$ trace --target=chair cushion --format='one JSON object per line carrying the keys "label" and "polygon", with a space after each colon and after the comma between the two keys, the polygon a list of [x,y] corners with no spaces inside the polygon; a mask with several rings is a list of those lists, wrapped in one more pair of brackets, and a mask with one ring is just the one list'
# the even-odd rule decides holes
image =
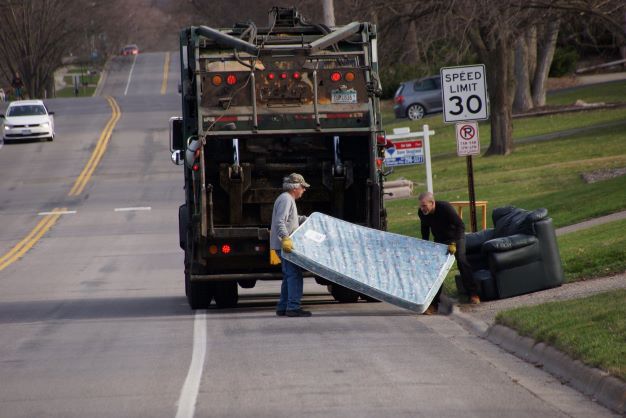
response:
{"label": "chair cushion", "polygon": [[533,211],[529,211],[511,206],[507,206],[494,209],[492,216],[494,227],[494,238],[503,237],[518,234],[527,234],[534,235],[533,223],[537,221],[546,218],[548,214],[547,209],[541,208]]}

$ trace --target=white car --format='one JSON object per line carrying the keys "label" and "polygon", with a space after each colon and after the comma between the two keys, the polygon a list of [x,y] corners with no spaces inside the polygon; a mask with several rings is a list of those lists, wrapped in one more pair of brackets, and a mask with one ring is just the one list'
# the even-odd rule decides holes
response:
{"label": "white car", "polygon": [[53,141],[55,134],[53,112],[49,112],[42,100],[22,100],[11,102],[8,106],[4,115],[0,115],[0,120],[2,124],[1,134],[4,141],[24,139],[45,139],[49,141]]}

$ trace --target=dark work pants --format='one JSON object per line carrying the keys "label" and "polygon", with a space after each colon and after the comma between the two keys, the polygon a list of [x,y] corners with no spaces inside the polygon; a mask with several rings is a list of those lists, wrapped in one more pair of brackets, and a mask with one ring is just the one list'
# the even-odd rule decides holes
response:
{"label": "dark work pants", "polygon": [[[455,257],[462,281],[463,285],[467,291],[469,295],[477,294],[477,287],[472,277],[473,273],[472,268],[466,257],[465,237],[463,237],[456,241],[456,250]],[[431,303],[438,305],[443,286],[442,285]],[[447,242],[442,244],[448,244]]]}

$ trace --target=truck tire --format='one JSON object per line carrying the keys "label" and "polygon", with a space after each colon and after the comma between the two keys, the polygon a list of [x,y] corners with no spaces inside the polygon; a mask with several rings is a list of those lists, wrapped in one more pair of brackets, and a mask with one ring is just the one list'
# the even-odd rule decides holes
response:
{"label": "truck tire", "polygon": [[212,283],[200,282],[191,282],[189,272],[185,272],[185,290],[189,306],[193,309],[207,309],[210,305],[213,295],[213,288]]}
{"label": "truck tire", "polygon": [[373,298],[364,294],[359,294],[360,298],[365,301],[368,302],[381,302],[380,300]]}
{"label": "truck tire", "polygon": [[223,282],[214,282],[215,288],[214,296],[217,307],[221,309],[230,308],[236,307],[238,300],[238,287],[236,281],[225,281]]}
{"label": "truck tire", "polygon": [[238,283],[241,288],[248,289],[254,288],[256,284],[257,279],[250,279],[246,280],[239,280]]}
{"label": "truck tire", "polygon": [[335,300],[341,303],[356,303],[359,298],[359,293],[342,286],[335,284],[331,284],[333,285],[329,285],[331,294]]}

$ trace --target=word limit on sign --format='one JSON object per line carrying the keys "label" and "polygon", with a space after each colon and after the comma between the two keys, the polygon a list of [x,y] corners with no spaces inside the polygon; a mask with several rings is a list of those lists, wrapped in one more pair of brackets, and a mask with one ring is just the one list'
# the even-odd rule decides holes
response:
{"label": "word limit on sign", "polygon": [[462,121],[483,120],[488,118],[488,109],[487,94],[484,65],[471,65],[473,66],[455,67],[449,67],[441,69],[443,105],[444,109],[444,122],[455,122]]}
{"label": "word limit on sign", "polygon": [[478,124],[474,122],[465,122],[461,123],[456,123],[457,153],[458,156],[467,156],[480,154],[480,147],[478,131]]}

